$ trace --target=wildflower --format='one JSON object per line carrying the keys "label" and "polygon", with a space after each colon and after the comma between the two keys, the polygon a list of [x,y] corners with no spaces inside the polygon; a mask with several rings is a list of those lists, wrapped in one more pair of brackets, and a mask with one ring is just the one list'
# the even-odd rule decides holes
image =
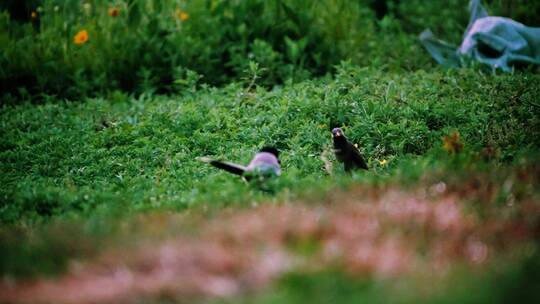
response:
{"label": "wildflower", "polygon": [[181,10],[177,10],[176,12],[176,16],[182,21],[187,21],[185,20],[189,19],[189,14]]}
{"label": "wildflower", "polygon": [[110,9],[109,7],[108,14],[109,16],[114,17],[118,16],[120,12],[120,9],[116,7],[111,7]]}
{"label": "wildflower", "polygon": [[75,44],[80,45],[81,45],[87,42],[89,38],[88,32],[85,30],[81,30],[75,35],[73,39]]}
{"label": "wildflower", "polygon": [[385,166],[388,162],[387,160],[383,159],[384,160],[380,160],[379,163],[381,166]]}
{"label": "wildflower", "polygon": [[36,19],[37,17],[37,13],[34,11],[31,12],[31,17],[32,19]]}
{"label": "wildflower", "polygon": [[461,144],[459,132],[455,131],[449,136],[444,136],[443,139],[443,147],[448,153],[453,154],[458,153],[461,151],[463,147],[463,143],[462,142]]}

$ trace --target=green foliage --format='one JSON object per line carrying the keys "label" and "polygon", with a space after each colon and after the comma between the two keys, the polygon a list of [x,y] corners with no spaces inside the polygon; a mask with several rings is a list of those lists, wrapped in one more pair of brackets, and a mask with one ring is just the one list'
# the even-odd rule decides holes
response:
{"label": "green foliage", "polygon": [[[76,100],[84,96],[99,96],[107,92],[117,90],[139,94],[150,91],[164,93],[182,92],[195,84],[223,85],[244,78],[250,62],[257,62],[261,69],[259,84],[267,87],[331,73],[334,66],[342,60],[349,59],[356,64],[391,71],[414,70],[434,67],[434,63],[417,41],[417,34],[428,27],[457,44],[467,23],[466,0],[440,1],[389,1],[390,12],[382,21],[376,21],[368,1],[290,1],[286,0],[210,1],[154,1],[146,0],[106,1],[46,0],[42,1],[26,1],[19,11],[11,1],[0,7],[0,88],[3,103],[18,103],[22,100],[42,101],[45,94]],[[531,5],[523,1],[510,11],[505,1],[494,1],[491,6],[495,12],[523,15],[528,20],[537,15],[526,9]],[[87,30],[88,40],[80,45],[74,42],[75,35],[83,30]]]}
{"label": "green foliage", "polygon": [[[106,237],[104,233],[97,229],[93,229],[91,233],[86,233],[80,229],[79,225],[72,224],[68,225],[65,223],[62,225],[52,225],[38,232],[34,231],[30,232],[26,229],[22,228],[13,230],[0,230],[0,272],[4,274],[9,274],[15,277],[30,277],[42,275],[55,275],[63,271],[67,268],[67,263],[75,257],[80,258],[90,256],[97,252],[100,245]],[[39,264],[35,262],[39,260]]]}
{"label": "green foliage", "polygon": [[[42,93],[77,99],[81,96],[95,96],[105,91],[117,89],[130,92],[143,93],[150,89],[161,92],[171,92],[184,89],[174,85],[187,81],[185,71],[192,71],[198,74],[204,83],[218,85],[242,78],[250,60],[258,62],[265,71],[262,83],[272,85],[289,80],[300,80],[312,75],[321,75],[326,73],[364,39],[353,29],[360,28],[369,21],[365,16],[369,11],[359,4],[346,1],[267,1],[261,0],[239,1],[100,1],[67,1],[46,0],[40,5],[28,3],[35,15],[28,23],[18,23],[12,17],[9,10],[0,13],[0,39],[2,47],[0,59],[0,84],[6,102],[14,102],[18,99],[39,100]],[[88,41],[78,44],[74,42],[75,35],[83,29],[88,32]],[[111,8],[117,9],[116,15],[109,12]],[[338,12],[344,12],[336,19]]]}
{"label": "green foliage", "polygon": [[540,300],[538,289],[540,285],[538,254],[537,246],[531,245],[533,255],[527,256],[511,263],[500,261],[500,265],[492,265],[483,273],[469,269],[454,269],[449,280],[443,283],[431,281],[413,276],[407,279],[400,280],[369,278],[348,275],[342,271],[328,270],[313,272],[298,272],[290,273],[281,278],[272,291],[264,294],[239,299],[211,301],[209,303],[299,303],[303,302],[318,303],[429,303],[437,304],[450,303],[506,303],[510,301],[516,301],[534,303]]}
{"label": "green foliage", "polygon": [[286,275],[280,281],[276,292],[264,297],[258,299],[257,303],[298,303],[302,302],[317,303],[387,303],[391,301],[384,289],[385,285],[369,280],[363,280],[345,274],[339,271],[325,271],[317,273],[293,273]]}

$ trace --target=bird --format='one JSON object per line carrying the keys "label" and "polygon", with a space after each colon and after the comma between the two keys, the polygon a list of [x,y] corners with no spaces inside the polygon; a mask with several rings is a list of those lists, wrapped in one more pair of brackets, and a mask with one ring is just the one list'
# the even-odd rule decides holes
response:
{"label": "bird", "polygon": [[281,175],[281,169],[278,149],[269,146],[265,146],[257,152],[247,166],[237,164],[213,159],[205,157],[200,157],[199,160],[215,167],[226,171],[233,174],[241,176],[246,181],[250,181],[256,178],[260,180],[266,179],[269,177]]}
{"label": "bird", "polygon": [[337,160],[344,163],[344,171],[349,172],[352,170],[361,169],[368,170],[368,167],[364,159],[358,150],[346,137],[344,133],[341,128],[334,128],[332,131],[333,143],[335,155]]}

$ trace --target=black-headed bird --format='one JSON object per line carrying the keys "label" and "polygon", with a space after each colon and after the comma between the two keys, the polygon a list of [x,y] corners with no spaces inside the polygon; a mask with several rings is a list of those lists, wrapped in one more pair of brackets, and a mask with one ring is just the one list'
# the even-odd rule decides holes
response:
{"label": "black-headed bird", "polygon": [[273,147],[263,147],[253,158],[247,166],[240,165],[234,163],[216,160],[204,157],[199,158],[199,160],[210,164],[215,167],[236,175],[242,176],[246,181],[250,181],[254,179],[259,179],[259,180],[274,176],[278,176],[281,174],[281,170],[279,156],[279,151]]}
{"label": "black-headed bird", "polygon": [[344,165],[344,170],[347,172],[358,169],[368,169],[367,165],[364,159],[358,150],[346,137],[343,132],[341,128],[334,128],[332,131],[333,143],[335,155],[338,161],[342,162]]}

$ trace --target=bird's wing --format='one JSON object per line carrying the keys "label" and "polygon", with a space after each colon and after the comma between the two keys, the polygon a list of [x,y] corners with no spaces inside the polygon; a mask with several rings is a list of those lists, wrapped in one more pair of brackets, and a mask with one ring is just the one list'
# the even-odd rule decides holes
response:
{"label": "bird's wing", "polygon": [[204,157],[198,158],[200,161],[208,163],[213,166],[217,168],[221,169],[233,174],[239,175],[243,175],[246,170],[246,167],[244,166],[228,162],[219,161]]}
{"label": "bird's wing", "polygon": [[355,146],[351,145],[352,149],[351,154],[351,158],[354,164],[358,167],[364,169],[368,169],[367,165],[364,159],[358,150]]}

